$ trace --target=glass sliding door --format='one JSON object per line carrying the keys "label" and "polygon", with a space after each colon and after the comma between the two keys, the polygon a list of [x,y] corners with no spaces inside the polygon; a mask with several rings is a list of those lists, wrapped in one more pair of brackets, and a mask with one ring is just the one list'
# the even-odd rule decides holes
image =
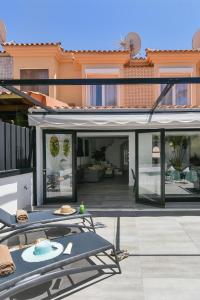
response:
{"label": "glass sliding door", "polygon": [[75,160],[76,162],[75,153],[75,138],[74,134],[67,131],[49,131],[44,131],[44,140],[43,151],[44,155],[43,174],[43,180],[44,188],[43,186],[44,196],[44,203],[50,203],[74,201],[75,199]]}
{"label": "glass sliding door", "polygon": [[164,194],[165,196],[164,185],[164,131],[142,131],[137,132],[136,137],[136,178],[137,182],[136,197],[136,201],[139,202],[162,207],[165,205],[165,201]]}
{"label": "glass sliding door", "polygon": [[200,201],[200,131],[196,130],[175,130],[173,131],[166,131],[165,136],[165,187],[166,199],[174,201],[178,200],[185,201],[190,201],[196,200]]}

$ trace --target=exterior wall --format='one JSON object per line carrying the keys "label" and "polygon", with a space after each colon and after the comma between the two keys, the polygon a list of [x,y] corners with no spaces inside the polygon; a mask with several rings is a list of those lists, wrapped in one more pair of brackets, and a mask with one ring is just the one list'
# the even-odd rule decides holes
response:
{"label": "exterior wall", "polygon": [[109,138],[107,138],[103,137],[96,140],[95,141],[94,149],[92,151],[96,149],[98,150],[102,147],[105,146],[106,148],[105,156],[107,161],[113,165],[115,167],[119,168],[121,167],[120,163],[121,157],[120,159],[121,151],[120,153],[121,148],[120,147],[124,142],[128,141],[128,138],[126,137],[122,139],[116,138],[114,136]]}
{"label": "exterior wall", "polygon": [[32,173],[28,173],[14,176],[0,178],[0,206],[3,210],[4,209],[10,213],[15,213],[17,209],[23,209],[21,208],[29,209],[31,208],[33,201],[33,178]]}
{"label": "exterior wall", "polygon": [[[57,98],[62,101],[68,103],[66,104],[77,106],[81,106],[82,104],[82,87],[80,86],[60,86],[58,87],[57,88]],[[81,65],[74,63],[68,62],[64,62],[62,63],[58,63],[58,78],[81,78],[82,76],[82,72]]]}
{"label": "exterior wall", "polygon": [[[108,53],[95,51],[76,52],[64,51],[58,44],[50,45],[31,45],[25,45],[21,44],[13,45],[8,45],[4,46],[5,51],[13,58],[13,77],[16,79],[20,78],[20,69],[49,69],[49,78],[53,79],[60,78],[85,78],[84,68],[89,66],[91,68],[110,68],[110,66],[119,67],[119,76],[123,76],[123,65],[129,60],[129,54],[127,51],[117,52],[117,53],[108,51]],[[56,98],[73,106],[79,106],[86,105],[85,92],[85,87],[77,86],[49,86],[49,96]],[[120,100],[122,97],[121,90],[120,88],[119,96]]]}
{"label": "exterior wall", "polygon": [[[49,78],[56,79],[57,77],[57,65],[56,60],[52,57],[36,57],[32,56],[30,57],[18,56],[13,58],[13,75],[15,79],[21,78],[20,77],[20,70],[23,69],[48,69],[49,71]],[[52,97],[57,97],[57,91],[56,93],[57,88],[54,86],[50,86],[49,89],[49,96]]]}
{"label": "exterior wall", "polygon": [[[119,64],[88,64],[82,66],[82,78],[114,78],[123,77],[123,65]],[[90,105],[88,97],[88,93],[87,86],[83,86],[82,89],[82,105],[86,106]],[[123,99],[123,86],[118,86],[117,89],[117,106],[118,106],[122,105]],[[92,71],[96,69],[96,72]]]}
{"label": "exterior wall", "polygon": [[[120,71],[114,76],[127,78],[131,77],[142,78],[148,77],[177,76],[200,76],[200,55],[199,51],[187,50],[156,51],[148,49],[145,59],[136,58],[130,61],[130,56],[128,51],[64,51],[59,44],[9,44],[4,47],[5,52],[0,53],[0,76],[13,76],[15,79],[20,78],[20,69],[49,69],[49,78],[84,78],[88,77],[85,71],[87,68],[96,69],[116,68]],[[119,85],[118,92],[119,97],[118,106],[133,107],[151,107],[160,93],[160,89],[159,85]],[[87,101],[86,92],[87,87],[75,86],[49,86],[49,96],[65,102],[70,105],[79,106],[83,106],[88,105]],[[191,85],[191,105],[200,105],[200,89],[198,85]],[[190,73],[171,73],[161,74],[159,70],[164,67],[173,68],[192,68]],[[104,78],[106,74],[101,73],[100,77]],[[13,68],[13,74],[11,71]]]}
{"label": "exterior wall", "polygon": [[[13,58],[9,56],[0,56],[0,79],[12,79],[13,77]],[[0,92],[5,91],[5,89],[3,89],[0,85]]]}
{"label": "exterior wall", "polygon": [[[198,84],[193,85],[196,87],[196,104],[199,105],[200,105],[200,85]],[[197,63],[196,70],[196,76],[200,76],[200,62],[198,65]]]}
{"label": "exterior wall", "polygon": [[[152,106],[155,101],[155,90],[153,85],[124,85],[124,91],[123,106],[130,107],[147,107]],[[154,77],[154,68],[152,67],[126,67],[128,68],[124,68],[124,77],[127,78],[132,77],[141,78],[150,77]]]}
{"label": "exterior wall", "polygon": [[[199,67],[198,69],[200,58],[200,52],[193,52],[189,50],[184,51],[180,52],[176,51],[169,51],[147,51],[147,55],[149,60],[154,63],[154,77],[193,77],[199,76]],[[193,84],[190,86],[191,98],[191,105],[200,105],[200,91],[198,85]],[[177,72],[172,72],[160,73],[160,68],[177,69]],[[160,88],[157,84],[155,87],[155,96],[158,96],[160,92]],[[184,72],[179,73],[179,69],[184,68],[187,70]],[[192,70],[188,73],[187,69],[191,69]]]}

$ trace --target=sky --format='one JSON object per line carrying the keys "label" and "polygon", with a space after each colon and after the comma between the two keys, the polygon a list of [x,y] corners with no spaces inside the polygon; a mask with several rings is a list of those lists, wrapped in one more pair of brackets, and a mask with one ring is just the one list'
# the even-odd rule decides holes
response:
{"label": "sky", "polygon": [[142,47],[140,53],[143,57],[146,48],[161,49],[190,49],[192,45],[192,36],[200,27],[200,0],[5,0],[0,0],[0,20],[3,20],[7,29],[7,41],[12,41],[25,43],[34,42],[55,42],[60,41],[64,49],[72,50],[91,49],[120,49],[119,43],[121,38],[125,37],[128,32],[137,32],[141,38]]}

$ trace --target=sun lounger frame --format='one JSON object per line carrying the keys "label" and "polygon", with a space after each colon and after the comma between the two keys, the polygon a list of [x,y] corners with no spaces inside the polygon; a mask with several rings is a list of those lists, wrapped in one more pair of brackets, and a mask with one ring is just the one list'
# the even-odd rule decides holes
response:
{"label": "sun lounger frame", "polygon": [[[91,243],[91,250],[74,256],[72,256],[63,260],[51,263],[50,264],[48,260],[46,265],[32,271],[13,278],[9,281],[9,276],[7,276],[7,280],[1,284],[0,280],[0,300],[6,299],[6,298],[23,291],[46,282],[54,279],[61,278],[64,276],[88,271],[97,270],[111,269],[113,274],[120,274],[121,270],[114,246],[110,243],[104,239],[93,232],[87,232],[85,233],[79,233],[74,235],[74,241],[79,241],[81,236],[87,243]],[[88,259],[92,256],[97,256],[102,253],[112,261],[112,263],[101,263],[101,265],[92,265],[84,267],[77,267],[69,269],[64,270],[63,267],[83,259]],[[97,245],[98,240],[102,246],[95,248],[95,242]],[[113,256],[107,252],[110,250]],[[103,262],[101,257],[99,261]],[[66,237],[66,239],[70,239],[70,237]]]}
{"label": "sun lounger frame", "polygon": [[[62,221],[81,219],[83,224],[84,225],[75,225],[71,224],[71,226],[76,227],[83,228],[94,231],[95,233],[95,228],[92,216],[88,211],[83,214],[76,213],[72,215],[64,216],[55,215],[52,211],[38,211],[30,212],[29,215],[30,220],[28,222],[21,224],[16,222],[15,217],[15,216],[8,213],[2,209],[0,207],[0,222],[2,225],[2,227],[0,227],[0,234],[6,234],[6,235],[0,238],[0,243],[17,234],[25,232],[31,229],[37,229],[51,227],[55,227],[55,225],[53,226],[49,225],[53,223],[55,224],[56,223],[56,227],[61,227],[66,225],[62,225],[56,222],[64,222]],[[36,220],[33,218],[38,216],[36,215],[43,217],[41,216],[46,216],[46,218],[40,219],[36,218]],[[67,224],[68,227],[70,225],[68,224]]]}

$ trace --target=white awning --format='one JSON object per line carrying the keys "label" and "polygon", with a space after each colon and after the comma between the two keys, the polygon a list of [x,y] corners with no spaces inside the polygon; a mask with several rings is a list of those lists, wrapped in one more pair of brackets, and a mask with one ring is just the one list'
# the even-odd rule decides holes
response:
{"label": "white awning", "polygon": [[135,129],[168,128],[200,128],[200,112],[173,112],[169,113],[154,113],[152,117],[151,121],[149,121],[149,113],[135,113],[131,114],[109,113],[102,114],[96,113],[81,113],[77,114],[73,113],[63,114],[29,114],[28,118],[30,126],[38,126],[44,128],[59,128],[63,129],[90,130],[112,130]]}

